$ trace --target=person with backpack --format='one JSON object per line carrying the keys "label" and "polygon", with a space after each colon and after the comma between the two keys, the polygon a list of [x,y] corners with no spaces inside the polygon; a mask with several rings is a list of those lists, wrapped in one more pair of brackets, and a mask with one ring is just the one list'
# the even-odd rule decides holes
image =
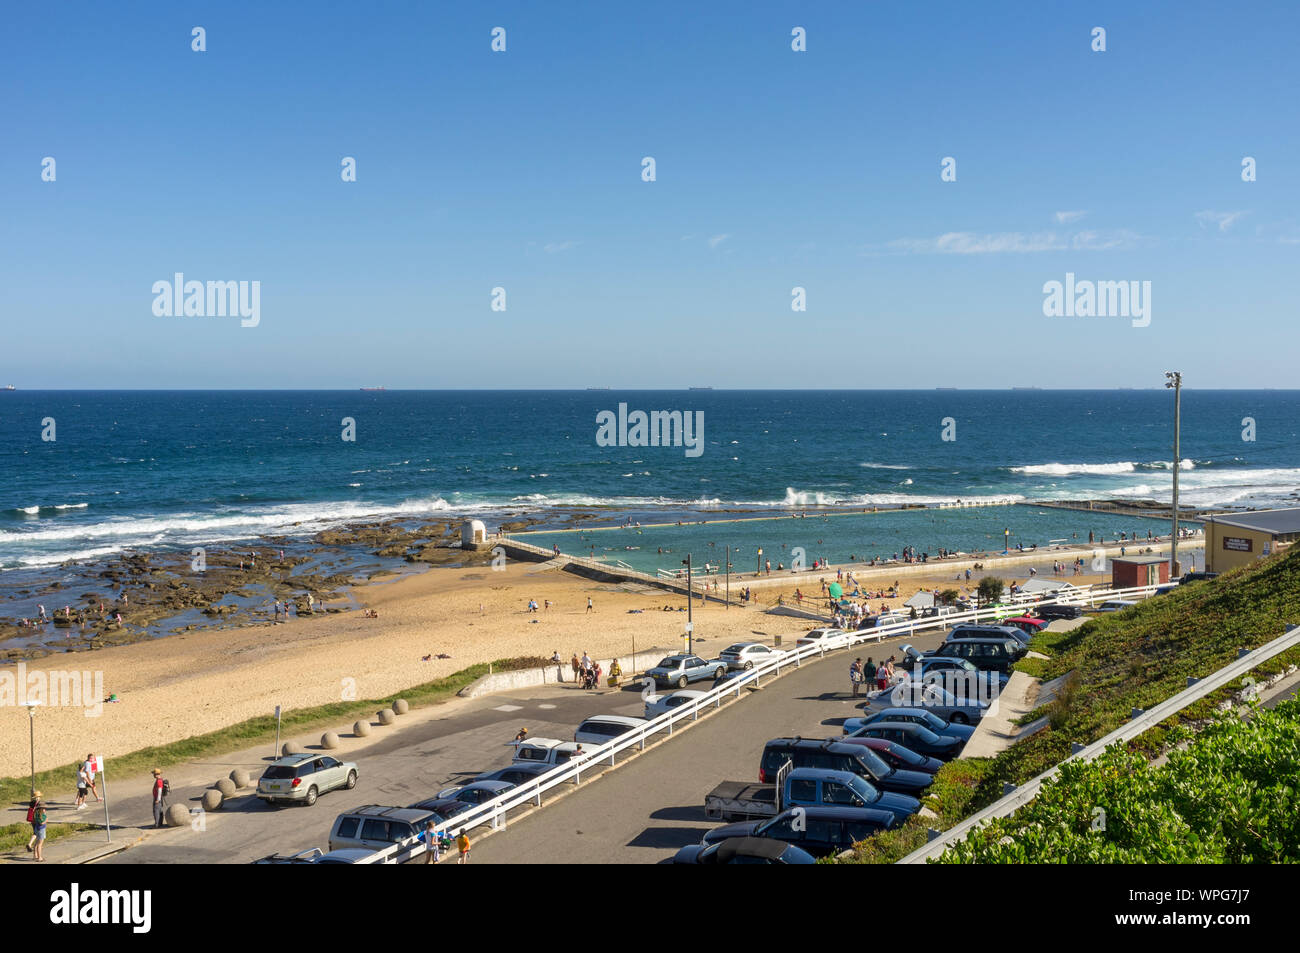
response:
{"label": "person with backpack", "polygon": [[851,664],[849,673],[852,690],[852,697],[858,697],[861,685],[862,676],[861,659],[857,658]]}
{"label": "person with backpack", "polygon": [[41,804],[42,792],[33,790],[26,816],[27,823],[32,824],[32,834],[26,845],[27,852],[33,852],[35,843],[37,839],[36,824],[36,812],[39,805]]}
{"label": "person with backpack", "polygon": [[170,783],[162,777],[162,771],[156,767],[152,771],[154,779],[152,790],[152,803],[155,828],[160,828],[164,826],[166,807],[166,798],[170,793]]}

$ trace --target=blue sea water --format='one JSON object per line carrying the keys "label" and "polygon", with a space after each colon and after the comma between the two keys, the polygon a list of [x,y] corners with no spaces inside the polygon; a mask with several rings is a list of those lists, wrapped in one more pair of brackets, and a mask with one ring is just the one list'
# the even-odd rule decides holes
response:
{"label": "blue sea water", "polygon": [[[0,569],[43,566],[133,549],[179,548],[279,534],[304,535],[348,521],[478,514],[490,524],[505,514],[549,514],[559,507],[608,507],[644,520],[741,508],[775,511],[819,505],[862,506],[988,500],[1038,501],[1070,498],[1169,499],[1173,398],[1169,391],[354,391],[0,392]],[[1300,391],[1188,391],[1183,393],[1181,496],[1186,506],[1273,505],[1296,501],[1300,476]],[[703,411],[703,453],[691,457],[684,447],[598,446],[596,416],[622,404],[631,410]],[[344,417],[355,421],[355,441],[343,440]],[[1246,417],[1254,421],[1254,441],[1242,439]]]}

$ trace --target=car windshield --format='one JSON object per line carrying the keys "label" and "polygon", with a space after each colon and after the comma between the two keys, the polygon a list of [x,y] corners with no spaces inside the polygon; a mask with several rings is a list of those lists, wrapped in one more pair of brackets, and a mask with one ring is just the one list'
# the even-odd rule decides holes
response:
{"label": "car windshield", "polygon": [[913,765],[922,765],[926,763],[926,758],[908,748],[896,744],[892,744],[889,749],[890,753],[895,757],[904,762]]}
{"label": "car windshield", "polygon": [[888,766],[875,752],[868,748],[863,748],[861,753],[863,762],[867,765],[874,777],[880,778],[886,776],[891,773],[893,769]]}
{"label": "car windshield", "polygon": [[868,803],[870,803],[878,799],[879,793],[875,787],[860,777],[854,776],[848,785],[861,797]]}

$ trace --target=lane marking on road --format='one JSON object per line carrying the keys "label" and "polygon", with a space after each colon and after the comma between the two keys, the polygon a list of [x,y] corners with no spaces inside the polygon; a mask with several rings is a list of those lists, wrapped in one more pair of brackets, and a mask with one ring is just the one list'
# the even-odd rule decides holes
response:
{"label": "lane marking on road", "polygon": [[538,705],[538,709],[548,710],[555,709],[557,706],[553,704],[543,703]]}
{"label": "lane marking on road", "polygon": [[496,706],[493,710],[504,712],[512,712],[522,710],[522,706],[512,705],[507,704],[507,705]]}

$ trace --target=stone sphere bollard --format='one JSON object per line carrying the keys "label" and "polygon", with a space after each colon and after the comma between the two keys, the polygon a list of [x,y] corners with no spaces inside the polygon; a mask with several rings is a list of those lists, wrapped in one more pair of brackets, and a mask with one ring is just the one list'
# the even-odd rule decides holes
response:
{"label": "stone sphere bollard", "polygon": [[175,827],[181,827],[189,825],[190,821],[190,814],[188,808],[183,804],[171,804],[167,809],[165,816],[166,826]]}
{"label": "stone sphere bollard", "polygon": [[409,712],[409,703],[404,699],[398,699],[393,703],[392,708],[395,714],[399,715],[403,715]]}
{"label": "stone sphere bollard", "polygon": [[368,722],[363,720],[357,720],[353,726],[353,733],[355,736],[362,737],[369,735],[370,731],[370,726]]}
{"label": "stone sphere bollard", "polygon": [[377,712],[378,719],[381,725],[391,725],[395,720],[396,716],[391,709],[382,709]]}
{"label": "stone sphere bollard", "polygon": [[203,809],[210,812],[220,809],[223,803],[224,799],[223,793],[217,789],[213,788],[207,790],[203,793],[201,801]]}
{"label": "stone sphere bollard", "polygon": [[231,797],[236,793],[237,787],[234,781],[228,778],[222,778],[217,781],[214,787],[224,797]]}
{"label": "stone sphere bollard", "polygon": [[286,741],[282,747],[282,756],[286,757],[303,753],[303,749],[298,745],[291,741]]}
{"label": "stone sphere bollard", "polygon": [[326,732],[322,735],[321,742],[321,746],[326,749],[334,749],[338,747],[339,741],[337,734],[333,732]]}
{"label": "stone sphere bollard", "polygon": [[250,782],[250,776],[248,771],[244,769],[238,768],[231,771],[229,778],[234,784],[238,790],[249,786]]}

